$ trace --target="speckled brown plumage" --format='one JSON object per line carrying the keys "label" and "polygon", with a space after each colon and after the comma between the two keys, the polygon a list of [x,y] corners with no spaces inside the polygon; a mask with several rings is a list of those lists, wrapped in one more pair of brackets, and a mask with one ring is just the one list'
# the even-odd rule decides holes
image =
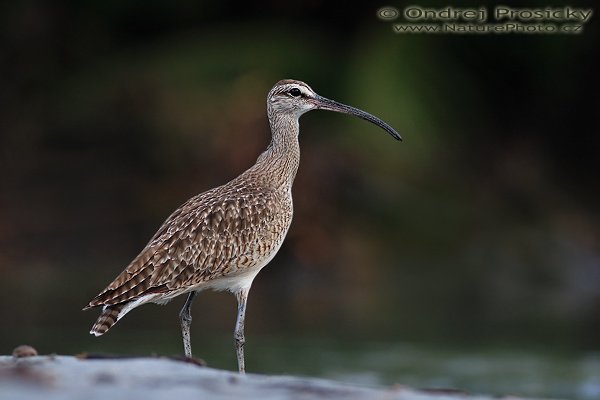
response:
{"label": "speckled brown plumage", "polygon": [[211,280],[238,273],[254,266],[271,253],[283,240],[292,218],[292,202],[286,188],[263,187],[251,181],[246,183],[247,173],[228,184],[201,194],[191,199],[174,212],[166,221],[144,249],[120,275],[102,292],[91,301],[88,307],[119,304],[146,294],[158,294],[165,299],[183,289],[187,289]]}
{"label": "speckled brown plumage", "polygon": [[377,124],[399,139],[399,135],[388,125],[369,114],[319,96],[305,83],[292,80],[283,80],[276,84],[267,96],[267,112],[273,138],[267,150],[260,155],[255,165],[228,183],[193,197],[176,210],[164,223],[142,251],[103,291],[90,301],[84,309],[100,306],[104,309],[90,332],[97,336],[103,334],[130,310],[147,302],[163,303],[183,293],[190,293],[181,314],[182,329],[186,355],[191,356],[189,329],[191,322],[190,308],[195,292],[208,288],[232,291],[238,299],[238,315],[235,334],[239,368],[243,373],[243,331],[245,307],[248,291],[255,276],[273,257],[281,246],[292,220],[293,210],[291,189],[299,164],[300,153],[298,141],[299,128],[298,119],[302,114],[313,109],[324,109],[353,114]]}

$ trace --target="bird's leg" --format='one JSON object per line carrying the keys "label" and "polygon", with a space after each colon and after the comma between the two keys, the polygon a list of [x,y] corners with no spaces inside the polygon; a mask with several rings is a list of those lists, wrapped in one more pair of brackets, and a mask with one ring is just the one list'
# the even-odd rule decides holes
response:
{"label": "bird's leg", "polygon": [[192,302],[197,292],[191,291],[188,296],[183,307],[180,312],[180,319],[181,323],[183,340],[185,356],[191,359],[192,355],[191,347],[190,330],[192,320],[191,309]]}
{"label": "bird's leg", "polygon": [[245,340],[244,331],[244,325],[246,305],[249,289],[250,288],[245,288],[236,293],[236,297],[238,302],[238,311],[234,335],[239,371],[243,375],[245,372],[244,347]]}

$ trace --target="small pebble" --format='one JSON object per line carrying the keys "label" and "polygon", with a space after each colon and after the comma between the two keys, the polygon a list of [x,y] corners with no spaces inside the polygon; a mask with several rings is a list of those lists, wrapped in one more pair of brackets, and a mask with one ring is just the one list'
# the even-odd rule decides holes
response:
{"label": "small pebble", "polygon": [[12,356],[16,358],[28,357],[37,356],[38,354],[37,350],[31,346],[27,345],[20,345],[15,348],[12,353]]}

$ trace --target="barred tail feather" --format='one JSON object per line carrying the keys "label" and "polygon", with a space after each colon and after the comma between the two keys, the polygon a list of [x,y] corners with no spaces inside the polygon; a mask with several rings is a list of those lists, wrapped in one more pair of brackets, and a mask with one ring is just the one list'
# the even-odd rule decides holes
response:
{"label": "barred tail feather", "polygon": [[90,331],[90,334],[97,336],[99,336],[107,332],[124,314],[122,312],[125,304],[120,304],[108,306],[103,306],[102,312],[93,326]]}

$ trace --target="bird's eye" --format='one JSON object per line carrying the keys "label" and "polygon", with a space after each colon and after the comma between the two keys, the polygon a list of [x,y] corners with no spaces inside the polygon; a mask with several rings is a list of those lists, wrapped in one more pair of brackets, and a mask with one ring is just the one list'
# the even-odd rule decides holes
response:
{"label": "bird's eye", "polygon": [[300,89],[296,88],[293,88],[289,90],[289,94],[294,97],[298,97],[302,94],[301,93]]}

